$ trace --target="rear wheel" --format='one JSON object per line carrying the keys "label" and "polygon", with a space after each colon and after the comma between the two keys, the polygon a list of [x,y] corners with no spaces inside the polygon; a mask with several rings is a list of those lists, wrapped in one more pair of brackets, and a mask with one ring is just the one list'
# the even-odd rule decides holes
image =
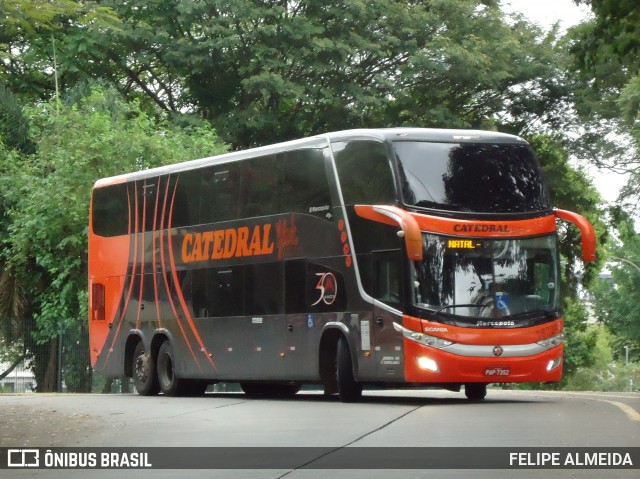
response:
{"label": "rear wheel", "polygon": [[190,395],[190,388],[192,381],[176,377],[175,370],[175,359],[173,350],[169,341],[165,340],[160,347],[157,360],[157,373],[160,389],[165,396],[177,396]]}
{"label": "rear wheel", "polygon": [[345,337],[341,337],[338,342],[337,353],[337,365],[336,372],[339,398],[343,402],[356,402],[362,397],[362,384],[357,382],[354,377],[353,370],[353,364],[349,347]]}
{"label": "rear wheel", "polygon": [[134,385],[139,395],[148,396],[159,394],[160,388],[156,372],[156,364],[151,354],[146,354],[143,342],[139,340],[134,352],[132,366]]}
{"label": "rear wheel", "polygon": [[474,401],[479,401],[483,400],[486,396],[487,392],[487,384],[483,383],[469,383],[464,386],[465,394],[468,399]]}

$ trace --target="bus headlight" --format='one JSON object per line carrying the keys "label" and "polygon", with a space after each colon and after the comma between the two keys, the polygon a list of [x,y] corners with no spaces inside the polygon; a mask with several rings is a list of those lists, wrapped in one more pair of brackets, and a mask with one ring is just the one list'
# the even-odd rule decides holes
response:
{"label": "bus headlight", "polygon": [[436,361],[430,358],[426,357],[420,357],[417,359],[418,365],[421,369],[428,370],[434,372],[439,372],[439,368]]}
{"label": "bus headlight", "polygon": [[556,368],[561,364],[563,358],[559,357],[555,359],[550,361],[549,362],[547,366],[547,372],[549,372]]}
{"label": "bus headlight", "polygon": [[410,330],[394,322],[393,325],[395,330],[402,333],[404,337],[411,340],[424,345],[438,349],[442,349],[447,347],[453,344],[453,342],[440,338],[415,331]]}
{"label": "bus headlight", "polygon": [[537,344],[545,348],[546,349],[550,349],[559,345],[563,344],[564,340],[564,334],[562,333],[555,336],[546,339],[541,341],[538,341]]}

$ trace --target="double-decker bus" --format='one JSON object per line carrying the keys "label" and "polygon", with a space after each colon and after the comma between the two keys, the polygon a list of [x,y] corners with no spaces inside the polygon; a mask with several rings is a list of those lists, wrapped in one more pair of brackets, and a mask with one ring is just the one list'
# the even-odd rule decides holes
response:
{"label": "double-decker bus", "polygon": [[364,384],[379,387],[441,387],[456,391],[463,389],[470,400],[483,399],[489,383],[559,381],[563,365],[563,324],[560,302],[557,220],[568,220],[581,230],[584,261],[596,259],[594,228],[581,215],[551,208],[535,155],[527,142],[517,136],[483,131],[401,128],[344,131],[98,180],[93,190],[89,226],[89,316],[91,359],[96,371],[108,377],[132,376],[138,394],[197,395],[216,382],[238,382],[247,395],[295,394],[303,384],[317,384],[346,402],[359,400]]}

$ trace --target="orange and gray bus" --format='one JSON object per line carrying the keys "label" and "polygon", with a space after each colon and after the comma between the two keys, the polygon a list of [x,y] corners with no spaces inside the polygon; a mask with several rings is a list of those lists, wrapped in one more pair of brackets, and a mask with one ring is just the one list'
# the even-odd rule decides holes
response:
{"label": "orange and gray bus", "polygon": [[563,320],[561,310],[557,220],[570,221],[581,230],[584,261],[596,259],[594,228],[580,215],[551,207],[537,159],[528,143],[517,136],[484,131],[398,128],[343,131],[102,179],[94,185],[89,223],[89,316],[91,359],[96,371],[108,377],[132,376],[138,394],[197,395],[216,382],[238,382],[247,395],[293,395],[305,384],[316,384],[347,402],[359,400],[364,387],[440,387],[464,392],[472,400],[484,399],[488,383],[559,381],[563,366]]}

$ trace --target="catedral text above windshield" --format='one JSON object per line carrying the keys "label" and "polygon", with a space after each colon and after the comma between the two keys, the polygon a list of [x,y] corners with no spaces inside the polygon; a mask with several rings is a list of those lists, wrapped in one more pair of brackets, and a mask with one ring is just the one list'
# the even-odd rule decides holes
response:
{"label": "catedral text above windshield", "polygon": [[550,207],[536,159],[529,145],[502,143],[441,143],[410,141],[396,141],[393,145],[400,172],[403,200],[405,204],[416,207],[461,212],[490,213],[523,213],[548,211]]}
{"label": "catedral text above windshield", "polygon": [[423,242],[425,260],[414,263],[414,300],[417,307],[459,317],[478,318],[487,318],[486,326],[491,326],[491,318],[507,318],[517,321],[517,316],[526,313],[558,311],[558,273],[555,235],[534,238],[494,240],[482,239],[464,239],[424,233]]}

